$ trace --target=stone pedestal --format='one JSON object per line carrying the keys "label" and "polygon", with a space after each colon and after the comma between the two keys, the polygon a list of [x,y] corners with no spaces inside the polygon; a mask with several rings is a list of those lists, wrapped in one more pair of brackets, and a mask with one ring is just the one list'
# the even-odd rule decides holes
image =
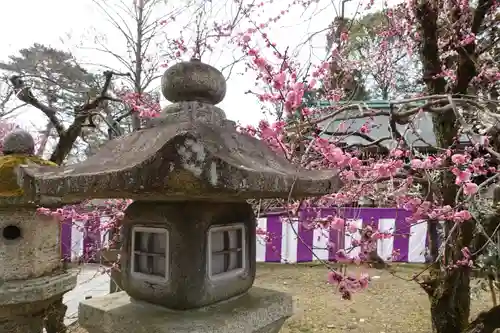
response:
{"label": "stone pedestal", "polygon": [[41,333],[43,329],[43,316],[35,316],[31,315],[29,316],[21,317],[17,317],[13,320],[6,322],[0,323],[0,333]]}
{"label": "stone pedestal", "polygon": [[64,332],[60,328],[64,320],[65,309],[61,307],[63,294],[75,288],[77,279],[76,273],[66,272],[62,269],[60,251],[60,224],[54,220],[41,220],[36,215],[34,207],[24,207],[20,205],[6,205],[7,199],[0,199],[0,263],[0,333],[42,333],[44,325],[48,333]]}
{"label": "stone pedestal", "polygon": [[68,273],[56,274],[52,276],[45,276],[28,280],[6,281],[0,287],[0,333],[42,333],[44,321],[44,317],[52,318],[55,314],[50,314],[46,311],[52,308],[53,304],[58,302],[64,293],[74,288],[76,284],[77,276],[77,272],[70,272]]}
{"label": "stone pedestal", "polygon": [[79,324],[91,333],[195,333],[275,333],[279,332],[285,320],[293,314],[293,302],[291,296],[277,291],[253,287],[249,292],[237,298],[199,309],[183,311],[173,311],[160,306],[133,300],[124,291],[89,300],[80,303],[79,312]]}

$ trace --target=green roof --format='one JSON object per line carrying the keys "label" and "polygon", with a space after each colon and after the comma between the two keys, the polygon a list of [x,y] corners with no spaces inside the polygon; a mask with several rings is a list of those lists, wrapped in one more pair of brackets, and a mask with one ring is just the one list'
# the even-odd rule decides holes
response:
{"label": "green roof", "polygon": [[[433,126],[431,116],[425,112],[422,116],[415,120],[414,124],[418,127],[420,132],[418,136],[411,131],[407,131],[407,125],[403,125],[397,124],[396,126],[400,132],[404,135],[408,142],[415,146],[427,146],[420,138],[422,138],[431,145],[435,145],[436,140],[433,131]],[[378,110],[390,110],[392,106],[400,107],[400,104],[394,104],[387,100],[371,100],[367,101],[342,101],[337,103],[326,101],[321,101],[309,104],[309,107],[316,107],[320,108],[338,105],[336,106],[362,105],[369,109]],[[376,115],[373,118],[370,136],[375,140],[387,137],[391,137],[391,133],[389,127],[389,117],[386,115]],[[341,140],[347,144],[365,144],[370,143],[363,138],[355,136],[349,136]],[[354,132],[366,123],[366,119],[358,118],[349,120],[349,126]],[[327,131],[335,132],[340,121],[332,120],[329,124],[330,128],[323,128],[326,124],[318,124],[319,127]],[[416,107],[423,105],[427,102],[424,100],[407,104],[407,106]],[[390,140],[382,143],[389,147],[393,142]]]}

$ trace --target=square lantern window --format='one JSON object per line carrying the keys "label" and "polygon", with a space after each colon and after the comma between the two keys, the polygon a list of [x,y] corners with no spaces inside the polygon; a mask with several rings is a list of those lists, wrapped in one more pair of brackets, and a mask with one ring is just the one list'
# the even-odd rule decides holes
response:
{"label": "square lantern window", "polygon": [[236,276],[244,272],[246,264],[246,260],[247,252],[245,238],[245,226],[242,224],[235,224],[230,226],[210,227],[208,234],[208,270],[209,278],[214,279]]}
{"label": "square lantern window", "polygon": [[169,271],[168,248],[168,240],[169,234],[167,229],[162,228],[140,227],[133,227],[132,232],[132,241],[131,246],[132,250],[131,271],[132,275],[145,280],[154,280],[164,282],[167,280]]}

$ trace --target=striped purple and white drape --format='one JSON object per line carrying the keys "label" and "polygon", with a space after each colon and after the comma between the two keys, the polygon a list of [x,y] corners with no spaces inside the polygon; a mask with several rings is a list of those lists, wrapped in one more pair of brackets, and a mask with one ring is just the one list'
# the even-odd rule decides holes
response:
{"label": "striped purple and white drape", "polygon": [[[305,262],[317,260],[334,260],[337,249],[350,249],[353,239],[360,239],[359,233],[352,235],[339,230],[315,228],[311,230],[307,228],[297,219],[290,221],[287,217],[276,214],[271,214],[258,219],[258,228],[266,234],[257,234],[256,255],[257,262],[280,262],[284,263]],[[415,223],[411,224],[405,220],[411,214],[403,209],[380,208],[343,208],[339,209],[324,209],[320,211],[321,216],[336,215],[342,217],[360,227],[370,225],[382,232],[388,232],[396,236],[377,241],[377,252],[384,260],[392,258],[393,251],[398,251],[400,255],[394,259],[401,262],[425,262],[425,256],[427,223]],[[82,223],[66,221],[62,224],[61,235],[61,251],[64,258],[88,257],[91,253],[85,253],[85,249],[88,248],[88,235]],[[348,256],[357,256],[359,252],[359,247],[350,252]],[[99,241],[105,244],[105,239]],[[303,216],[302,212],[299,216]]]}
{"label": "striped purple and white drape", "polygon": [[[277,214],[263,217],[258,219],[258,227],[266,236],[257,234],[257,262],[280,262],[284,263],[305,262],[317,260],[333,260],[338,249],[350,249],[353,239],[359,240],[361,236],[358,232],[352,235],[337,230],[322,228],[309,229],[299,222],[300,218],[291,221],[286,217]],[[396,236],[377,241],[377,252],[385,260],[394,260],[402,262],[425,262],[426,237],[427,227],[426,223],[410,223],[405,220],[411,213],[401,209],[379,208],[342,208],[340,209],[321,209],[320,216],[336,215],[342,217],[361,228],[369,225],[383,232],[388,232]],[[360,248],[354,248],[348,256],[357,256]],[[397,251],[399,255],[393,258],[393,251]]]}

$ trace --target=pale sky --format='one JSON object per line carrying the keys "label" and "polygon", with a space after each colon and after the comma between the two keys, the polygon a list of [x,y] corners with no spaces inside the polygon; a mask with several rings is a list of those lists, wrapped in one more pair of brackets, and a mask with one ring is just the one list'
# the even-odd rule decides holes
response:
{"label": "pale sky", "polygon": [[[105,33],[112,46],[122,47],[120,36],[106,21],[91,0],[11,0],[2,2],[0,14],[0,31],[2,31],[2,46],[0,50],[0,59],[6,59],[8,55],[15,53],[21,48],[27,47],[36,42],[73,52],[78,59],[84,59],[90,62],[104,63],[115,68],[117,64],[108,59],[104,59],[100,53],[82,50],[75,46],[81,43],[92,46],[92,30]],[[318,5],[307,13],[297,7],[276,25],[270,34],[271,39],[277,42],[281,52],[287,47],[294,50],[312,34],[325,28],[336,15],[330,0],[321,0]],[[232,75],[228,83],[228,91],[225,99],[219,106],[225,110],[228,118],[246,124],[255,124],[263,118],[260,106],[255,97],[244,92],[250,89],[255,89],[253,76],[250,72],[243,75]],[[298,57],[302,63],[307,63],[309,58],[314,63],[319,63],[324,56],[325,33],[317,33],[308,45],[302,47]],[[41,129],[45,120],[38,110],[27,109],[15,119],[27,126],[33,125]],[[222,43],[213,56],[203,60],[217,67],[230,62],[232,50],[227,50]],[[268,5],[265,13],[261,15],[261,20],[277,14],[282,8],[282,4],[292,2],[288,0],[277,0],[272,5]],[[346,14],[351,15],[357,12],[362,0],[353,0],[346,5]],[[375,7],[381,9],[385,2],[377,0]],[[316,13],[313,20],[307,20],[313,11]],[[243,72],[243,67],[239,66],[234,72]],[[314,53],[311,57],[311,49]]]}

